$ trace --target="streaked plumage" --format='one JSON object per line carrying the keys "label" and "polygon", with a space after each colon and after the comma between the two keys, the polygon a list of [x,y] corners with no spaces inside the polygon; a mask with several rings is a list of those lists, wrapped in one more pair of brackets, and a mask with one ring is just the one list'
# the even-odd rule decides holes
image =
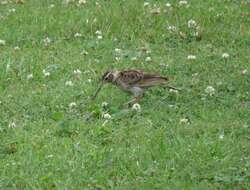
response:
{"label": "streaked plumage", "polygon": [[102,78],[101,84],[94,95],[93,98],[95,98],[103,85],[103,84],[108,83],[115,85],[125,91],[132,93],[134,97],[131,101],[126,104],[130,105],[130,106],[137,102],[142,98],[144,91],[146,88],[158,85],[164,85],[170,88],[177,90],[176,88],[166,85],[168,81],[168,78],[156,74],[152,74],[146,73],[142,71],[136,70],[124,70],[122,71],[109,71],[105,72]]}

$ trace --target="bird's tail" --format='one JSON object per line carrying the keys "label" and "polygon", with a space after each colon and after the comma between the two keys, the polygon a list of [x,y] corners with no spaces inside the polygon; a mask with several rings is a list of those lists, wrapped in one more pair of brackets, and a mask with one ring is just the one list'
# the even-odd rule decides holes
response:
{"label": "bird's tail", "polygon": [[181,90],[170,85],[168,85],[169,79],[169,78],[156,75],[144,75],[143,81],[142,79],[139,83],[139,86],[144,87],[150,87],[159,85],[163,85],[165,87],[176,90]]}
{"label": "bird's tail", "polygon": [[157,85],[163,85],[163,86],[168,88],[171,89],[179,91],[182,89],[178,88],[177,88],[168,84],[169,80],[169,78],[165,77],[158,76],[160,77],[155,77],[155,79],[157,82],[158,80]]}
{"label": "bird's tail", "polygon": [[164,87],[168,87],[167,88],[180,91],[181,89],[174,87],[168,84],[169,80],[169,78],[160,76],[158,77],[160,80],[162,85],[164,85]]}
{"label": "bird's tail", "polygon": [[149,87],[159,85],[163,85],[167,83],[168,79],[169,78],[158,76],[154,76],[152,75],[148,76],[146,75],[138,84],[140,85],[138,86],[145,87]]}

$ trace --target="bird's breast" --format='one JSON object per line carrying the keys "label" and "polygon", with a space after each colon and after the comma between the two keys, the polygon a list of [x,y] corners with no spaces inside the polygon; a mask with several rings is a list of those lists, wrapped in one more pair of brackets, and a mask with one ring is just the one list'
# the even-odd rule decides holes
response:
{"label": "bird's breast", "polygon": [[121,89],[125,91],[130,91],[130,87],[131,89],[130,85],[127,84],[119,80],[117,80],[117,82],[116,80],[114,84]]}

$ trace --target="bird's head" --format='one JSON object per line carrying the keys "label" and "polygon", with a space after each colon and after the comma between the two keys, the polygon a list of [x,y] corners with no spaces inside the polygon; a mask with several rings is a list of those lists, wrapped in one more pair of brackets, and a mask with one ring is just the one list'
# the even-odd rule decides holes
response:
{"label": "bird's head", "polygon": [[93,97],[94,100],[103,86],[105,84],[109,83],[113,83],[116,79],[118,75],[118,71],[112,70],[111,71],[107,71],[103,74],[101,79],[100,84]]}
{"label": "bird's head", "polygon": [[115,71],[109,71],[105,72],[102,76],[101,82],[105,84],[106,83],[112,83],[115,77],[114,72]]}

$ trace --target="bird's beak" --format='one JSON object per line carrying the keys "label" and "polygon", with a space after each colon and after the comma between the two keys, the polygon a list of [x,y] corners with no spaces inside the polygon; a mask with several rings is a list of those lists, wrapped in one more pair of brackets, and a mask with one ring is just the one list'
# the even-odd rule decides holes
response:
{"label": "bird's beak", "polygon": [[97,96],[104,84],[104,82],[102,81],[96,91],[92,98],[94,100]]}

